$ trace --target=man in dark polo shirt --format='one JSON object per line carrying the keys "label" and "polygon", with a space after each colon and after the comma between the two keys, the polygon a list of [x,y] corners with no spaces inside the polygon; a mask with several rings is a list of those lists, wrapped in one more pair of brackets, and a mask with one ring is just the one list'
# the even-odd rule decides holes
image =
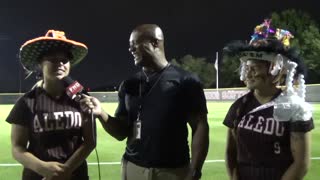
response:
{"label": "man in dark polo shirt", "polygon": [[[206,157],[209,144],[206,101],[202,87],[198,78],[190,73],[170,64],[166,59],[164,51],[164,39],[162,31],[157,25],[149,24],[144,24],[135,28],[131,34],[130,39],[130,46],[129,51],[133,54],[135,66],[143,67],[141,71],[122,83],[119,89],[119,103],[114,118],[102,110],[99,101],[92,97],[88,97],[82,100],[82,105],[85,110],[91,108],[98,117],[105,130],[119,140],[123,140],[127,137],[127,146],[123,157],[122,172],[122,180],[196,180],[200,179],[202,166]],[[187,124],[189,124],[192,130],[191,159],[190,158],[188,140],[188,131]]]}

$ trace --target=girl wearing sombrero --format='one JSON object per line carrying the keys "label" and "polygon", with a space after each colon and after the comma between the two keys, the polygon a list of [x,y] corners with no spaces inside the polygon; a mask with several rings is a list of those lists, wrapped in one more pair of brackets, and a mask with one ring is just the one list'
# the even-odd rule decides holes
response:
{"label": "girl wearing sombrero", "polygon": [[89,179],[87,165],[85,159],[95,147],[92,130],[91,122],[85,114],[83,114],[78,103],[72,100],[66,95],[64,85],[61,79],[68,76],[71,67],[84,59],[88,51],[87,47],[83,44],[66,38],[64,32],[59,31],[49,30],[45,36],[36,38],[28,41],[21,46],[19,55],[21,63],[26,70],[33,72],[40,71],[42,75],[43,81],[37,86],[25,94],[17,101],[6,120],[12,125],[11,135],[12,151],[13,157],[24,166],[22,177],[23,180],[39,180],[44,179],[48,180],[81,179]]}
{"label": "girl wearing sombrero", "polygon": [[[245,180],[282,180],[303,179],[307,172],[309,166],[310,150],[310,132],[314,127],[312,116],[311,106],[305,102],[304,68],[300,58],[294,49],[289,47],[288,38],[284,39],[280,32],[285,32],[293,37],[289,31],[282,31],[272,28],[270,20],[265,20],[265,22],[259,25],[259,28],[255,28],[255,33],[249,43],[239,42],[231,43],[224,48],[227,57],[235,57],[239,59],[241,63],[240,70],[240,79],[245,82],[246,86],[251,91],[234,102],[228,112],[223,123],[229,128],[227,138],[226,159],[227,169],[230,179]],[[285,87],[283,90],[278,86],[285,82]],[[298,86],[292,86],[297,82]]]}

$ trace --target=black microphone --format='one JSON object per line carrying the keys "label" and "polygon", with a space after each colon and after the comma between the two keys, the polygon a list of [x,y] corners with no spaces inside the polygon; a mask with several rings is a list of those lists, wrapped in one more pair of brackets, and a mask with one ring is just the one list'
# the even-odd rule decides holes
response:
{"label": "black microphone", "polygon": [[[66,93],[71,99],[76,101],[79,102],[82,97],[83,94],[90,96],[89,94],[80,83],[72,79],[71,77],[67,76],[62,79],[62,80],[66,89]],[[95,119],[93,113],[91,109],[90,108],[89,114],[91,114],[92,129],[93,135],[93,140],[94,144],[96,144],[97,138],[97,131]],[[96,156],[97,156],[98,165],[99,179],[101,179],[100,170],[100,163],[98,153],[95,147]]]}
{"label": "black microphone", "polygon": [[66,93],[72,100],[79,101],[81,98],[83,94],[89,95],[89,94],[79,82],[72,79],[71,77],[67,76],[62,79],[62,80],[66,88]]}
{"label": "black microphone", "polygon": [[[71,77],[67,76],[63,78],[62,81],[63,82],[65,87],[66,87],[66,93],[71,99],[76,101],[79,102],[82,97],[83,94],[85,94],[89,96],[89,94],[79,82],[72,79]],[[96,130],[96,125],[95,120],[91,109],[89,112],[90,115],[91,113],[92,129],[93,135],[94,139],[93,139],[96,144],[97,133]]]}

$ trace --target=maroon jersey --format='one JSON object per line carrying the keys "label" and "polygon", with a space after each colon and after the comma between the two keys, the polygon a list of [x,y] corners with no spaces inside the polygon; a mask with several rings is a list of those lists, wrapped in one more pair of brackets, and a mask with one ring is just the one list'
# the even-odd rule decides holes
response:
{"label": "maroon jersey", "polygon": [[[83,142],[82,135],[82,127],[85,122],[78,103],[72,101],[66,94],[57,99],[53,98],[46,93],[42,88],[38,87],[27,93],[19,99],[14,106],[6,120],[8,122],[12,124],[18,124],[24,126],[29,129],[29,141],[27,149],[28,151],[40,159],[46,161],[55,161],[63,163],[72,155]],[[33,177],[34,172],[33,172],[28,169],[24,169],[23,176]],[[81,168],[86,168],[86,165],[82,165]]]}
{"label": "maroon jersey", "polygon": [[[279,121],[274,118],[274,106],[272,103],[261,105],[250,92],[250,93],[237,100],[231,107],[223,123],[230,128],[236,128],[237,152],[238,153],[237,157],[240,179],[244,179],[248,180],[253,179],[280,179],[283,174],[293,161],[293,159],[290,147],[290,132],[305,132],[310,131],[314,127],[312,118],[304,121]],[[278,93],[275,98],[280,95]]]}

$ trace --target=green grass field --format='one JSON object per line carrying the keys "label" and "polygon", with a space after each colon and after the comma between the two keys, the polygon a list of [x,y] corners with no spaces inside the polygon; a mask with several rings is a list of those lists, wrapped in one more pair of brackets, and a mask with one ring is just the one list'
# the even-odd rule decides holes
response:
{"label": "green grass field", "polygon": [[[97,150],[99,155],[101,166],[101,175],[103,180],[120,180],[120,166],[119,162],[124,151],[125,141],[120,142],[114,139],[106,133],[104,131],[98,122],[98,135]],[[227,102],[208,102],[208,108],[209,112],[208,119],[210,126],[210,147],[207,160],[223,160],[224,158],[225,140],[227,128],[222,125],[222,121],[231,103]],[[0,155],[0,180],[4,179],[9,180],[20,180],[22,167],[15,165],[18,163],[11,157],[10,132],[10,125],[4,121],[13,105],[0,105],[0,140],[1,144]],[[317,128],[312,131],[312,154],[311,167],[305,179],[308,180],[318,180],[320,177],[320,141],[316,140],[320,138],[320,133]],[[216,180],[214,179],[224,180],[228,178],[226,173],[224,161],[209,161],[203,165],[203,180]],[[314,115],[313,113],[316,128],[320,126],[320,103],[313,104],[314,108]],[[98,179],[98,169],[96,164],[94,164],[89,166],[89,173],[92,180]],[[116,105],[115,103],[105,103],[104,108],[110,113],[114,112]],[[88,163],[93,163],[97,162],[96,155],[94,150],[88,158]]]}

